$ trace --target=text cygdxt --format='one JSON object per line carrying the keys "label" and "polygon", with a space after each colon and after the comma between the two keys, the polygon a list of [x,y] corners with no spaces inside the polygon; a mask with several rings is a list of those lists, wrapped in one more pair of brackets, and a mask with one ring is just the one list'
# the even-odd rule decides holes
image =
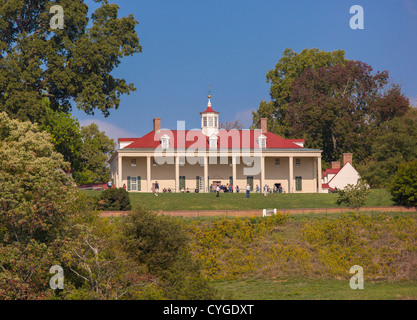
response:
{"label": "text cygdxt", "polygon": [[359,29],[364,29],[364,10],[362,6],[358,5],[355,5],[350,8],[350,13],[355,15],[351,17],[350,22],[350,28],[354,30]]}
{"label": "text cygdxt", "polygon": [[211,305],[207,308],[207,312],[210,314],[214,314],[219,315],[221,314],[226,315],[230,314],[235,315],[240,314],[238,315],[247,314],[251,314],[253,305]]}

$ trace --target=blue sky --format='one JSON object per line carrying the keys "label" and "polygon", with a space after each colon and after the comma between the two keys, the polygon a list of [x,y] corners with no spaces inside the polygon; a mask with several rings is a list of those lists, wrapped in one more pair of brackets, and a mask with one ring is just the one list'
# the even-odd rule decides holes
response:
{"label": "blue sky", "polygon": [[[364,61],[377,70],[389,70],[391,82],[400,84],[405,94],[410,98],[417,98],[417,0],[370,0],[366,1],[302,0],[287,1],[267,0],[213,0],[209,1],[195,0],[108,0],[120,6],[120,16],[134,15],[139,22],[136,29],[144,52],[125,59],[113,74],[135,84],[138,91],[122,96],[119,110],[112,110],[110,116],[105,119],[98,111],[94,117],[74,109],[72,114],[84,125],[95,121],[110,137],[139,137],[152,130],[152,119],[160,116],[162,128],[175,129],[177,120],[185,120],[187,129],[199,128],[200,124],[200,113],[207,105],[208,84],[211,83],[213,109],[220,112],[220,121],[232,121],[237,119],[247,127],[252,124],[251,110],[256,110],[260,101],[269,99],[269,86],[265,79],[266,73],[276,65],[286,47],[298,52],[305,48],[315,48],[328,51],[344,49],[348,59]],[[349,12],[352,5],[361,5],[364,9],[364,30],[352,30],[348,24],[352,16]],[[92,9],[98,6],[91,1],[86,1]]]}

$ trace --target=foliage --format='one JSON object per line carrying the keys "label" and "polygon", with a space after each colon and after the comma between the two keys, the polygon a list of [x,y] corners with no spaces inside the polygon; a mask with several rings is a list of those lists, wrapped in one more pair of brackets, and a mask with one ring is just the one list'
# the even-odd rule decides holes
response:
{"label": "foliage", "polygon": [[89,125],[81,128],[81,133],[83,142],[79,158],[78,159],[78,165],[79,169],[74,173],[74,178],[78,185],[107,182],[110,178],[110,171],[107,162],[111,153],[115,151],[115,144],[113,140],[108,138],[103,131],[100,131],[98,127],[94,122]]}
{"label": "foliage", "polygon": [[395,175],[398,169],[399,164],[403,162],[409,162],[417,158],[417,110],[410,107],[408,111],[404,116],[395,118],[381,125],[379,133],[374,137],[371,150],[371,155],[369,160],[361,166],[358,166],[361,176],[369,182],[370,186],[374,188],[381,187],[389,187],[392,179]]}
{"label": "foliage", "polygon": [[286,120],[290,128],[290,132],[296,133],[303,136],[306,140],[306,146],[323,150],[323,159],[329,162],[340,157],[342,153],[348,151],[355,154],[355,158],[361,161],[369,157],[370,146],[374,136],[380,125],[396,116],[402,116],[409,108],[409,101],[401,92],[399,87],[395,85],[385,90],[388,80],[388,71],[372,73],[372,68],[363,62],[355,61],[349,61],[344,64],[315,69],[311,68],[306,70],[292,83],[292,92],[286,115]]}
{"label": "foliage", "polygon": [[59,111],[54,111],[47,107],[46,116],[43,124],[40,125],[40,129],[46,131],[51,134],[52,142],[54,144],[55,150],[64,156],[64,160],[70,163],[73,170],[78,170],[79,162],[79,158],[83,142],[81,134],[81,129],[78,120],[66,113]]}
{"label": "foliage", "polygon": [[304,49],[298,54],[291,49],[287,48],[273,70],[269,71],[266,76],[267,82],[271,84],[270,93],[271,101],[261,101],[260,105],[257,111],[253,113],[253,127],[257,126],[261,118],[268,118],[268,130],[276,134],[287,136],[290,134],[286,120],[286,114],[292,91],[292,84],[294,80],[299,78],[304,71],[310,68],[317,69],[321,67],[328,67],[346,62],[345,57],[345,53],[342,49],[331,52],[321,51],[318,49]]}
{"label": "foliage", "polygon": [[123,188],[111,188],[103,191],[100,195],[100,199],[98,202],[98,209],[105,211],[127,211],[131,210],[131,206],[130,202],[129,193]]}
{"label": "foliage", "polygon": [[0,111],[5,111],[15,118],[41,123],[45,123],[46,109],[42,101],[44,97],[49,98],[51,110],[68,113],[71,109],[71,100],[75,101],[76,107],[92,115],[97,108],[107,117],[111,108],[118,108],[121,94],[128,94],[136,89],[123,79],[117,79],[110,74],[120,63],[122,58],[140,52],[141,48],[135,29],[137,22],[132,15],[120,18],[118,16],[119,6],[101,0],[101,6],[92,13],[91,18],[87,17],[89,7],[82,1],[67,0],[58,2],[63,7],[65,20],[63,29],[50,29],[50,20],[53,15],[49,13],[51,6],[57,4],[53,1],[43,0],[34,1],[3,1],[0,5]]}
{"label": "foliage", "polygon": [[143,207],[137,206],[131,213],[124,217],[123,224],[123,229],[126,236],[125,242],[127,250],[135,260],[139,263],[147,265],[150,272],[160,277],[162,282],[160,285],[164,292],[164,296],[170,299],[210,299],[215,297],[215,292],[201,272],[199,266],[190,254],[190,239],[186,231],[184,224],[178,219],[153,213]]}
{"label": "foliage", "polygon": [[49,134],[39,130],[38,126],[34,125],[29,122],[20,122],[16,120],[11,120],[4,112],[0,114],[0,238],[1,242],[0,253],[0,297],[8,299],[33,299],[44,298],[52,294],[47,289],[48,271],[53,261],[53,255],[63,233],[63,228],[73,214],[72,207],[77,195],[72,178],[62,170],[69,167],[68,163],[64,162],[63,156],[55,151]]}
{"label": "foliage", "polygon": [[338,195],[337,204],[340,205],[344,203],[349,207],[354,210],[358,210],[359,208],[364,206],[368,198],[369,194],[369,187],[364,180],[359,180],[356,185],[349,184],[342,189],[338,191]]}
{"label": "foliage", "polygon": [[211,224],[202,226],[194,225],[190,227],[190,233],[193,239],[193,250],[198,260],[200,260],[206,275],[214,279],[234,278],[254,271],[262,265],[262,261],[258,255],[265,254],[259,250],[259,243],[274,227],[286,224],[288,216],[278,213],[270,217],[244,219],[240,218],[226,219],[218,219]]}
{"label": "foliage", "polygon": [[401,164],[398,169],[398,171],[394,178],[392,182],[391,188],[391,192],[393,199],[397,204],[402,205],[409,207],[417,207],[417,158],[416,160],[406,163]]}

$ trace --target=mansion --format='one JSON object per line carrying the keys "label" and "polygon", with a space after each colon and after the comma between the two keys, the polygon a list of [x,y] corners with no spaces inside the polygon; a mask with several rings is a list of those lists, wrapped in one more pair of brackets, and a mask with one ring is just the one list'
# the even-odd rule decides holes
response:
{"label": "mansion", "polygon": [[322,193],[321,150],[304,148],[304,139],[285,139],[267,131],[267,118],[261,118],[259,129],[251,130],[229,130],[219,129],[219,112],[213,111],[210,94],[206,111],[201,112],[201,130],[185,130],[185,126],[179,122],[176,130],[161,129],[161,118],[154,118],[153,123],[153,130],[140,138],[118,138],[119,149],[109,158],[111,177],[114,186],[119,188],[124,187],[130,192],[153,192],[157,181],[161,192],[164,189],[179,192],[188,189],[192,192],[209,192],[212,186],[223,185],[233,186],[234,193],[237,186],[243,191],[248,183],[253,191],[258,184],[260,190],[267,184],[271,189],[276,188],[286,193]]}

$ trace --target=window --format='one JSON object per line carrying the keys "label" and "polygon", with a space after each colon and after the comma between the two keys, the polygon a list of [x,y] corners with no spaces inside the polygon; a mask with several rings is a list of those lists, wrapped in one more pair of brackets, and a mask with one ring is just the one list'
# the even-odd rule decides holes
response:
{"label": "window", "polygon": [[127,179],[127,191],[141,191],[141,177],[139,176],[128,176]]}
{"label": "window", "polygon": [[280,158],[275,158],[275,166],[278,167],[280,166]]}
{"label": "window", "polygon": [[168,135],[166,134],[164,134],[161,138],[161,145],[163,149],[168,149],[169,147],[169,141],[170,139]]}
{"label": "window", "polygon": [[302,177],[300,176],[296,176],[295,179],[296,191],[302,191]]}
{"label": "window", "polygon": [[210,135],[209,142],[209,147],[212,148],[217,148],[217,140],[218,140],[217,136],[213,135],[211,137]]}
{"label": "window", "polygon": [[232,186],[233,186],[233,176],[229,176],[229,185]]}
{"label": "window", "polygon": [[185,192],[186,181],[186,177],[184,176],[179,176],[179,190],[180,192],[183,188],[184,190]]}
{"label": "window", "polygon": [[214,119],[214,126],[217,127],[218,127],[218,119],[216,116]]}
{"label": "window", "polygon": [[264,149],[266,148],[266,136],[262,135],[260,137],[259,136],[257,140],[258,142],[259,148]]}
{"label": "window", "polygon": [[296,158],[296,166],[299,167],[301,166],[301,159],[300,158]]}
{"label": "window", "polygon": [[208,120],[208,125],[209,127],[213,127],[214,126],[213,123],[213,117],[209,117]]}
{"label": "window", "polygon": [[203,127],[207,127],[207,118],[205,115],[203,118]]}
{"label": "window", "polygon": [[131,161],[131,165],[132,167],[136,167],[136,158],[132,158]]}

